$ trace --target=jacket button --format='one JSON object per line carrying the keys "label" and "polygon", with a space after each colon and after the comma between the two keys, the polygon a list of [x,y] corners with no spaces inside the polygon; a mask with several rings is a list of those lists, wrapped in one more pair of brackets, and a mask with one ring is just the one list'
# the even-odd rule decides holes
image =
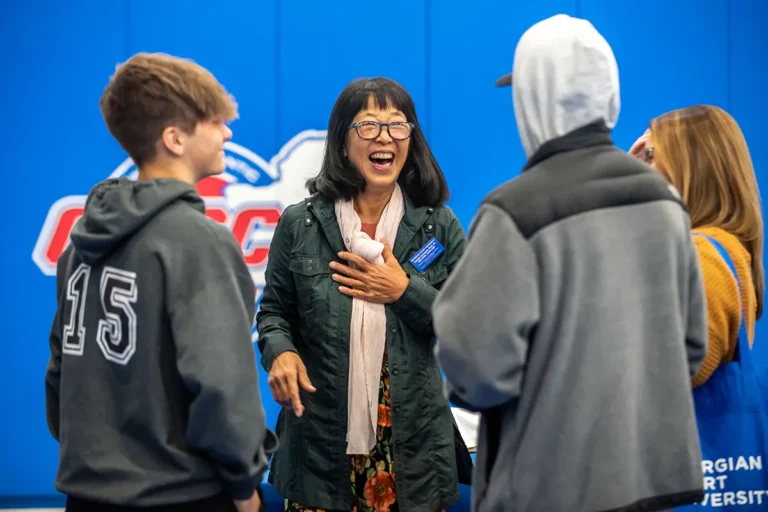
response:
{"label": "jacket button", "polygon": [[397,375],[399,374],[399,370],[398,368],[394,368],[392,371],[393,375]]}
{"label": "jacket button", "polygon": [[390,328],[391,332],[395,333],[397,330],[397,329],[396,325],[392,324]]}
{"label": "jacket button", "polygon": [[395,413],[399,413],[400,409],[399,405],[395,405],[393,409]]}
{"label": "jacket button", "polygon": [[306,223],[307,224],[311,224],[312,221],[311,218],[307,217],[305,221]]}
{"label": "jacket button", "polygon": [[427,226],[427,230],[432,230],[433,228],[434,227],[430,224],[428,225]]}

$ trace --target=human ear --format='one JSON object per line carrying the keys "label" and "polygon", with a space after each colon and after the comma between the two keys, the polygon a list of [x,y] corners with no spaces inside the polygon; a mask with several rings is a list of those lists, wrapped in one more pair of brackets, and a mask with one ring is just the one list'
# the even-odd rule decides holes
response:
{"label": "human ear", "polygon": [[179,157],[183,155],[186,138],[186,134],[178,127],[174,126],[169,126],[164,129],[162,133],[161,138],[164,147],[172,154]]}

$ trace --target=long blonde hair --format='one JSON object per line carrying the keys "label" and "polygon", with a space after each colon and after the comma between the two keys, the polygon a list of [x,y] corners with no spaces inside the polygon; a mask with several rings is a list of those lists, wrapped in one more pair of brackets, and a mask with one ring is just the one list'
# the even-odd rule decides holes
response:
{"label": "long blonde hair", "polygon": [[705,105],[697,105],[669,112],[651,121],[650,127],[655,165],[679,191],[689,210],[693,229],[708,226],[718,227],[736,236],[752,255],[752,274],[757,300],[757,319],[761,316],[763,308],[764,279],[763,256],[763,225],[759,191],[751,159],[745,139],[736,121],[725,111],[717,107]]}

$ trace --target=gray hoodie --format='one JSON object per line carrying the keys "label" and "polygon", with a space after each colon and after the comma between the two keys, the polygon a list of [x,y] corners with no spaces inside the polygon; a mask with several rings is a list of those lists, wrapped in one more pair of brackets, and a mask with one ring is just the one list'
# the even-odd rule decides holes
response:
{"label": "gray hoodie", "polygon": [[88,197],[84,214],[72,231],[71,244],[58,261],[57,278],[58,307],[50,335],[51,355],[45,379],[48,422],[52,435],[60,442],[60,462],[55,487],[66,495],[127,506],[155,506],[198,500],[226,491],[233,499],[250,496],[262,478],[268,455],[277,447],[274,435],[266,429],[251,333],[255,307],[253,283],[237,243],[225,227],[207,218],[202,200],[191,186],[172,178],[139,182],[112,178],[95,186]]}
{"label": "gray hoodie", "polygon": [[511,512],[592,512],[614,510],[661,510],[703,499],[703,473],[690,381],[705,356],[707,329],[702,279],[690,233],[690,218],[676,191],[654,170],[613,146],[610,134],[619,112],[618,70],[610,47],[589,22],[560,14],[535,25],[523,35],[515,51],[513,96],[518,129],[529,160],[520,176],[488,194],[472,224],[467,249],[433,304],[433,318],[450,399],[459,406],[482,413],[473,485],[474,511]]}

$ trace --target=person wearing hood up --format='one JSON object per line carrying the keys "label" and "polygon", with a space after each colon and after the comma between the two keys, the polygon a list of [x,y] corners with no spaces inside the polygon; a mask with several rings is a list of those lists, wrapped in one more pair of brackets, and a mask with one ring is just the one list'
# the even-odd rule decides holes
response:
{"label": "person wearing hood up", "polygon": [[48,425],[61,450],[55,487],[67,496],[67,511],[121,510],[255,511],[261,506],[259,485],[278,440],[266,427],[251,332],[255,311],[254,286],[241,251],[229,229],[205,217],[205,206],[194,186],[200,179],[225,171],[223,146],[232,134],[226,123],[236,117],[236,104],[212,74],[193,62],[162,54],[137,54],[118,67],[101,97],[101,110],[108,129],[138,167],[138,180],[109,179],[96,185],[88,195],[84,213],[71,232],[71,243],[57,263],[57,308],[50,335],[51,354],[45,378]]}
{"label": "person wearing hood up", "polygon": [[511,85],[516,122],[528,160],[520,176],[495,189],[485,198],[472,224],[467,249],[432,306],[448,397],[457,405],[481,413],[476,470],[472,481],[474,511],[566,511],[571,512],[661,510],[697,502],[704,498],[702,464],[690,384],[706,353],[707,325],[702,280],[690,232],[690,219],[678,193],[651,168],[613,145],[611,134],[619,113],[619,72],[610,46],[588,21],[560,14],[535,24],[524,33],[515,49],[513,73],[500,79],[497,85]]}

